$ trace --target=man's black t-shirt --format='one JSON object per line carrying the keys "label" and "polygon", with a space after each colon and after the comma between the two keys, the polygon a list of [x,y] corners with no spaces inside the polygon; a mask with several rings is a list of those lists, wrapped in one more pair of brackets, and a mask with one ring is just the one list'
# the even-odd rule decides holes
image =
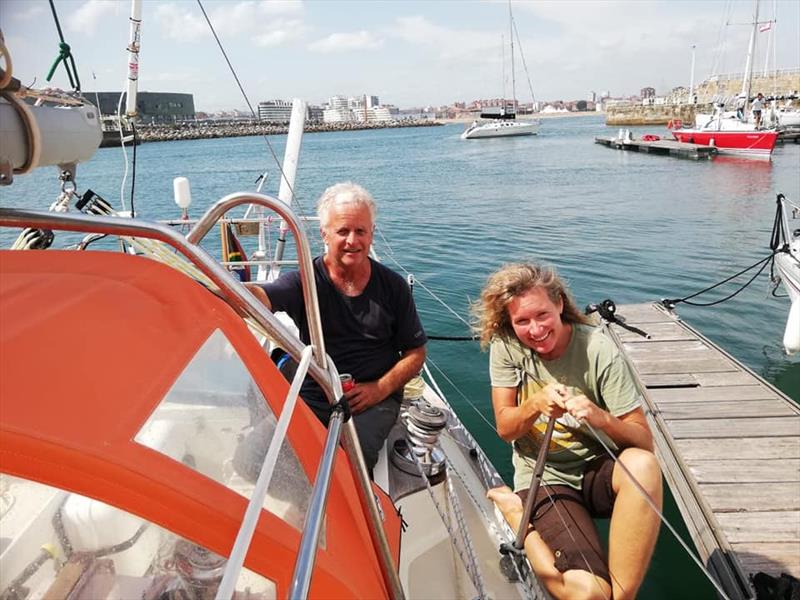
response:
{"label": "man's black t-shirt", "polygon": [[[375,381],[386,373],[398,362],[401,352],[426,345],[427,338],[420,321],[407,282],[399,275],[371,258],[371,276],[362,293],[356,297],[349,297],[338,291],[330,279],[321,256],[313,261],[326,352],[332,357],[339,372],[352,374],[356,382]],[[308,345],[310,339],[299,271],[283,273],[275,282],[262,285],[270,300],[273,312],[285,311],[298,326],[301,340]],[[328,404],[320,388],[311,378],[307,378],[301,390],[302,397],[312,405],[324,406]]]}

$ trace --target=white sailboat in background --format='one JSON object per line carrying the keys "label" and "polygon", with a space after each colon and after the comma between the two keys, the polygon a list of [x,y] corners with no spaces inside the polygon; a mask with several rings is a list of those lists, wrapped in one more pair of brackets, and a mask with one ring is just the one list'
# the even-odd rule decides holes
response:
{"label": "white sailboat in background", "polygon": [[[461,139],[472,139],[534,135],[538,133],[539,127],[538,120],[516,120],[517,106],[515,78],[514,43],[515,28],[510,0],[509,1],[509,15],[512,93],[512,101],[503,100],[503,106],[482,111],[480,117],[487,120],[475,120],[461,135]],[[533,95],[531,87],[531,97]]]}
{"label": "white sailboat in background", "polygon": [[776,288],[782,282],[790,301],[790,308],[784,332],[783,343],[785,352],[790,355],[800,352],[800,205],[787,199],[783,194],[779,194],[777,199],[778,207],[771,246],[774,254],[774,270],[772,274],[772,279]]}

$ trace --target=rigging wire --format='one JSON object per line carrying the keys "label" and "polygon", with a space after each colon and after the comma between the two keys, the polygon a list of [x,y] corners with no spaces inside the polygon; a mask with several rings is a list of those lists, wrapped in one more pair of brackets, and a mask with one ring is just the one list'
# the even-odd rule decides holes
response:
{"label": "rigging wire", "polygon": [[535,97],[532,85],[523,50],[521,41],[516,24],[516,20],[515,20],[512,15],[511,20],[515,36],[516,36],[519,49],[526,77],[532,100],[532,109],[536,102]]}
{"label": "rigging wire", "polygon": [[130,196],[130,206],[131,218],[135,218],[135,208],[134,197],[136,177],[136,162],[138,141],[136,127],[134,121],[131,119],[131,127],[133,138],[132,161],[132,170]]}
{"label": "rigging wire", "polygon": [[[215,30],[201,0],[196,0],[204,17],[230,70],[245,101],[253,117],[257,119],[257,115],[255,111],[227,54],[222,43]],[[262,133],[262,138],[264,139],[271,154],[282,176],[288,187],[293,201],[297,202],[301,212],[306,213],[302,205],[287,177],[271,143],[266,135]]]}
{"label": "rigging wire", "polygon": [[661,510],[657,507],[646,491],[625,465],[614,453],[603,440],[596,430],[588,421],[585,420],[580,422],[586,426],[595,438],[614,461],[621,468],[637,489],[653,511],[655,512],[687,553],[698,566],[724,600],[729,600],[729,598],[720,585],[714,578],[702,562],[694,553],[672,525],[668,521]]}

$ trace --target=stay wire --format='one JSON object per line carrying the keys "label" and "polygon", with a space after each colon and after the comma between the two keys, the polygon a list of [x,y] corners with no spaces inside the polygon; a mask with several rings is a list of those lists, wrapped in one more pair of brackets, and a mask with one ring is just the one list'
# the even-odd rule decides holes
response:
{"label": "stay wire", "polygon": [[[229,58],[220,39],[217,34],[205,10],[201,0],[196,0],[204,17],[231,72],[244,99],[253,117],[257,119],[257,115],[253,108],[251,103]],[[289,188],[293,201],[297,202],[301,212],[305,212],[299,198],[295,194],[293,187],[289,182],[283,169],[282,165],[275,152],[267,136],[262,133],[262,138],[264,139],[271,154],[281,174],[282,178],[286,183]]]}

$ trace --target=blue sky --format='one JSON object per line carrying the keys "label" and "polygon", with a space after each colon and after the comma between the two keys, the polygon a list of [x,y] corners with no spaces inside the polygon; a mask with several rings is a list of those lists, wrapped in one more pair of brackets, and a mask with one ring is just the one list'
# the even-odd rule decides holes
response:
{"label": "blue sky", "polygon": [[[508,5],[505,0],[371,1],[202,0],[252,103],[275,98],[300,97],[319,104],[332,95],[378,95],[381,101],[403,107],[437,105],[482,98],[510,95],[508,56]],[[634,94],[647,85],[664,94],[676,85],[689,85],[693,43],[696,47],[695,82],[714,74],[743,71],[754,0],[597,0],[513,1],[513,12],[537,100],[584,99],[590,91],[608,91],[615,96]],[[245,108],[245,104],[195,1],[144,1],[139,90],[193,93],[197,110]],[[121,90],[126,77],[129,2],[119,0],[55,0],[66,41],[71,45],[84,90],[95,90],[106,91]],[[13,62],[14,75],[25,83],[43,87],[45,76],[58,51],[58,37],[47,0],[1,0],[0,22]],[[761,0],[759,21],[778,19],[773,29],[778,68],[800,68],[800,3],[796,0]],[[517,57],[517,96],[522,102],[531,100],[525,76]],[[763,71],[769,32],[758,35],[756,67]],[[69,87],[61,67],[53,84]],[[503,76],[503,39],[506,53],[505,82]]]}

